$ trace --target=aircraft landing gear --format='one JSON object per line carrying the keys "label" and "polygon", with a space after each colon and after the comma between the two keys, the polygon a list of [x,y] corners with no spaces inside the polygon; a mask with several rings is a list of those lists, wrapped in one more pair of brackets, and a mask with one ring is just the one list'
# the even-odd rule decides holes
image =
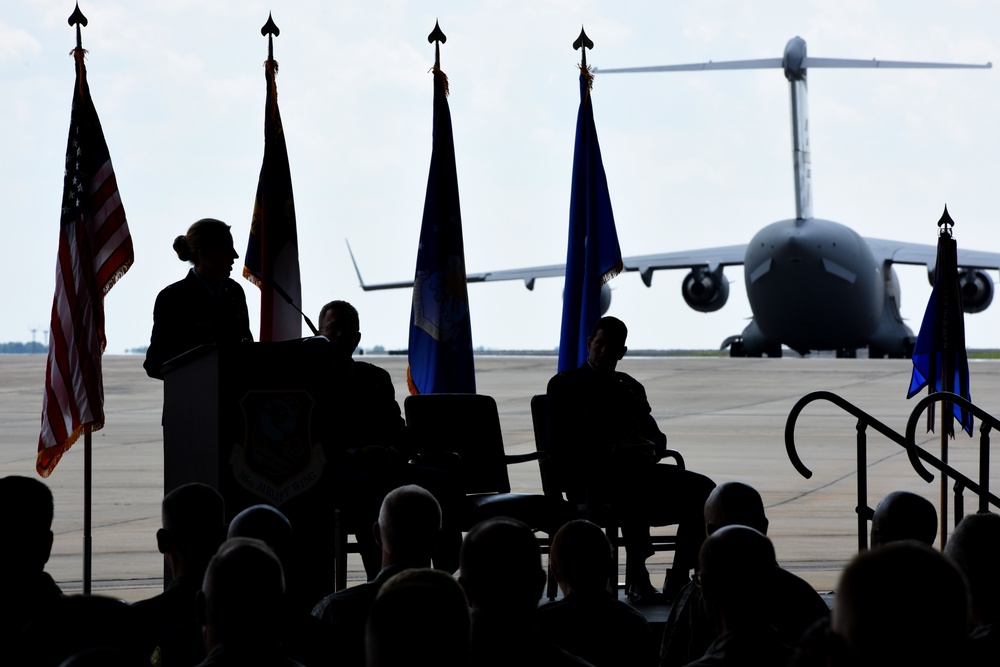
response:
{"label": "aircraft landing gear", "polygon": [[857,358],[857,350],[854,348],[843,348],[836,350],[836,358],[841,359],[853,359]]}
{"label": "aircraft landing gear", "polygon": [[730,351],[730,357],[744,357],[759,358],[765,356],[772,358],[780,358],[782,355],[782,347],[780,343],[761,338],[757,339],[748,339],[744,336],[738,335],[728,337],[721,345],[720,350],[724,350],[728,347]]}

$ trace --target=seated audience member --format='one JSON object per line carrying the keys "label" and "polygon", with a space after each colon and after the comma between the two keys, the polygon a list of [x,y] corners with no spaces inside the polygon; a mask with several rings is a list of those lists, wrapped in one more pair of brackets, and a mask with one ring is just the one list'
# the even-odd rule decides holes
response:
{"label": "seated audience member", "polygon": [[945,547],[944,554],[954,562],[967,579],[970,598],[972,628],[970,647],[970,664],[991,665],[1000,657],[1000,515],[989,513],[966,515],[954,530]]}
{"label": "seated audience member", "polygon": [[157,547],[174,577],[166,589],[156,596],[134,603],[133,608],[148,647],[147,656],[151,654],[161,633],[172,627],[194,621],[196,617],[195,597],[199,590],[208,564],[225,537],[225,514],[223,497],[214,489],[202,483],[191,483],[180,486],[166,494],[161,505],[161,527],[156,534]]}
{"label": "seated audience member", "polygon": [[221,667],[253,665],[266,665],[270,667],[302,667],[300,663],[289,658],[280,643],[280,617],[285,601],[284,577],[280,562],[272,550],[259,540],[247,538],[233,538],[224,543],[209,564],[196,602],[203,627],[203,637],[208,656],[198,667]]}
{"label": "seated audience member", "polygon": [[566,524],[554,536],[550,552],[550,565],[564,598],[538,608],[537,624],[543,636],[567,651],[588,661],[597,667],[614,667],[618,665],[647,666],[655,663],[655,647],[652,632],[645,618],[631,606],[614,598],[608,589],[608,579],[613,560],[610,542],[600,527],[586,520],[576,520]]}
{"label": "seated audience member", "polygon": [[581,367],[560,373],[549,381],[547,389],[550,432],[555,460],[565,467],[569,501],[588,504],[588,512],[608,503],[620,524],[625,548],[630,600],[640,605],[663,599],[652,585],[644,561],[654,553],[649,526],[677,524],[677,549],[662,592],[670,600],[690,578],[689,571],[697,565],[698,551],[703,540],[702,508],[715,483],[703,475],[672,465],[656,465],[665,453],[667,438],[658,428],[642,385],[632,377],[615,369],[626,353],[627,327],[615,317],[603,317],[596,323],[588,340],[588,358]]}
{"label": "seated audience member", "polygon": [[485,520],[468,531],[462,546],[459,582],[465,591],[471,610],[471,641],[472,665],[506,667],[510,665],[552,667],[589,664],[559,648],[545,639],[535,628],[536,610],[547,578],[541,564],[541,555],[537,540],[529,527],[517,520],[505,517]]}
{"label": "seated audience member", "polygon": [[765,615],[760,613],[759,604],[768,594],[768,583],[778,568],[773,547],[763,534],[752,528],[740,525],[732,525],[716,530],[703,544],[700,555],[700,569],[696,579],[700,583],[705,610],[719,634],[709,646],[703,656],[688,664],[693,667],[706,667],[712,665],[751,665],[755,667],[784,666],[791,654],[791,649],[780,637]]}
{"label": "seated audience member", "polygon": [[[260,504],[249,507],[236,515],[230,523],[227,538],[251,538],[259,540],[268,546],[278,558],[285,573],[289,570],[288,561],[295,553],[291,523],[280,511],[269,505]],[[281,633],[284,645],[289,648],[289,655],[307,666],[325,664],[330,653],[329,647],[323,640],[324,635],[318,621],[293,603],[288,586],[286,584],[286,605],[281,616]],[[194,620],[188,623],[172,628],[162,634],[153,661],[153,667],[192,667],[206,658],[206,652],[201,636],[201,624]]]}
{"label": "seated audience member", "polygon": [[[328,303],[320,310],[319,332],[331,342],[330,362],[322,371],[328,377],[327,420],[333,429],[328,440],[337,444],[326,453],[338,473],[332,488],[336,505],[344,511],[348,530],[355,535],[369,580],[381,570],[381,553],[372,538],[371,527],[377,519],[382,500],[390,489],[409,483],[418,484],[433,493],[447,514],[453,514],[462,496],[444,471],[428,466],[408,464],[413,454],[389,373],[373,364],[356,360],[352,356],[361,339],[359,313],[349,302],[339,300]],[[435,557],[435,567],[451,572],[456,571],[461,535],[457,530],[448,530]],[[450,517],[444,515],[445,526],[449,525]]]}
{"label": "seated audience member", "polygon": [[317,604],[312,612],[328,629],[331,642],[337,645],[337,664],[346,666],[365,664],[365,623],[370,609],[383,585],[396,574],[412,568],[428,568],[431,564],[431,557],[437,545],[441,528],[441,511],[437,501],[427,490],[415,485],[408,485],[391,490],[382,503],[377,523],[372,528],[376,544],[380,546],[382,569],[372,581],[334,593]]}
{"label": "seated audience member", "polygon": [[[4,539],[0,552],[0,571],[4,575],[0,587],[0,655],[9,656],[13,665],[22,659],[20,651],[23,646],[25,630],[35,617],[44,618],[48,609],[63,596],[62,591],[44,570],[50,555],[53,541],[52,524],[54,510],[53,497],[49,487],[37,479],[21,476],[0,477],[0,514]],[[23,664],[31,664],[25,657]]]}
{"label": "seated audience member", "polygon": [[365,641],[368,667],[409,667],[413,665],[432,665],[436,667],[464,667],[470,663],[470,623],[467,602],[461,587],[452,576],[440,571],[427,568],[405,570],[389,578],[379,592],[368,616]]}
{"label": "seated audience member", "polygon": [[934,505],[929,501],[914,493],[903,491],[895,491],[888,494],[877,506],[872,519],[871,536],[871,547],[876,548],[892,542],[903,540],[915,540],[932,546],[937,534],[938,518]]}
{"label": "seated audience member", "polygon": [[911,541],[900,541],[858,554],[841,574],[831,624],[832,630],[845,644],[849,664],[864,667],[880,665],[966,665],[965,652],[968,606],[965,582],[956,568],[942,555],[926,545]]}
{"label": "seated audience member", "polygon": [[[827,618],[829,613],[827,605],[811,585],[790,572],[779,567],[774,569],[769,580],[764,582],[768,593],[756,602],[758,611],[775,627],[784,643],[794,646],[807,628],[818,619]],[[701,657],[718,634],[704,610],[701,589],[693,581],[682,589],[669,612],[660,652],[660,666],[665,667],[678,667]],[[724,482],[713,490],[705,504],[704,515],[706,535],[710,536],[723,527],[735,525],[748,526],[766,535],[769,523],[765,515],[762,498],[755,488],[741,482]]]}

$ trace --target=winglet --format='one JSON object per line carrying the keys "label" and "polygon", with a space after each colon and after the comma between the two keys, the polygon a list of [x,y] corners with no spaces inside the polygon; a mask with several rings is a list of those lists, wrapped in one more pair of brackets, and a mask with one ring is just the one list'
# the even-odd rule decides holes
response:
{"label": "winglet", "polygon": [[348,240],[346,238],[345,241],[350,257],[361,287],[363,290],[368,291],[368,287],[366,285],[360,273],[359,268],[352,251]]}

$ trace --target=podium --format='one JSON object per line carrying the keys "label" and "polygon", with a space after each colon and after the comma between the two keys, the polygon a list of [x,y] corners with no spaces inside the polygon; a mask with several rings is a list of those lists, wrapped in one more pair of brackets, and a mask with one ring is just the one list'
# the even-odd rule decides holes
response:
{"label": "podium", "polygon": [[164,364],[164,493],[190,482],[201,482],[218,490],[225,500],[227,521],[247,507],[261,503],[271,504],[290,516],[299,507],[322,498],[326,463],[322,445],[327,428],[320,417],[325,399],[324,374],[330,346],[322,340],[200,346]]}

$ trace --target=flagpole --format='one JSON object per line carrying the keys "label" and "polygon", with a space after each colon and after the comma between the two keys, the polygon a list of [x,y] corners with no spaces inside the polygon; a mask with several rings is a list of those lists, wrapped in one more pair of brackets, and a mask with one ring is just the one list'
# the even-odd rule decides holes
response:
{"label": "flagpole", "polygon": [[[88,425],[85,429],[84,438],[84,477],[83,558],[83,595],[91,595],[92,573],[92,437],[91,429]],[[82,43],[81,26],[87,26],[88,20],[81,11],[77,2],[73,13],[68,19],[68,24],[76,29],[76,49],[82,51]]]}
{"label": "flagpole", "polygon": [[[950,403],[944,401],[941,407],[941,434],[940,438],[941,462],[945,467],[941,469],[940,501],[941,513],[940,511],[939,548],[943,551],[947,541],[949,504],[948,493],[948,477],[945,471],[948,464],[948,439],[946,415],[949,415],[952,408]],[[952,389],[945,389],[946,392]]]}
{"label": "flagpole", "polygon": [[[970,401],[968,357],[965,345],[961,282],[958,270],[957,247],[952,231],[954,224],[946,206],[938,223],[937,255],[933,270],[934,285],[914,347],[912,358],[914,366],[907,398],[911,398],[925,387],[930,395],[939,391],[954,393]],[[940,462],[948,467],[948,440],[955,435],[954,425],[956,420],[971,437],[974,423],[971,413],[963,409],[956,412],[954,403],[946,400],[940,407]],[[942,469],[940,486],[939,543],[942,551],[947,543],[949,514],[949,477]],[[933,431],[935,422],[933,406],[927,411],[927,430]],[[955,510],[961,509],[956,503]]]}
{"label": "flagpole", "polygon": [[91,595],[92,571],[92,441],[92,435],[89,427],[84,434],[84,523],[83,584],[83,595]]}

